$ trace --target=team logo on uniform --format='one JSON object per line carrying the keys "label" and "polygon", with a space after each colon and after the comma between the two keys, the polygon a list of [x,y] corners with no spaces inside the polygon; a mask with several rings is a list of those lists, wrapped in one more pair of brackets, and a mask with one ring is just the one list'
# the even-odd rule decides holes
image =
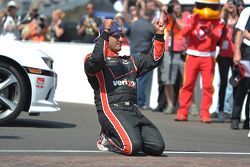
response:
{"label": "team logo on uniform", "polygon": [[195,33],[196,35],[199,40],[203,40],[207,38],[210,33],[212,32],[213,28],[213,26],[211,25],[200,25],[196,28]]}
{"label": "team logo on uniform", "polygon": [[131,80],[123,79],[125,80],[117,80],[113,81],[113,85],[116,87],[117,86],[125,86],[126,85],[131,88],[136,88],[136,82]]}

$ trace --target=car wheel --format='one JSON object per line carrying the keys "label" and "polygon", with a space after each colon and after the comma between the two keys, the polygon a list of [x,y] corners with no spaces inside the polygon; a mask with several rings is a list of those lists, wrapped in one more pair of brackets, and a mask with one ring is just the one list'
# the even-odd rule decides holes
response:
{"label": "car wheel", "polygon": [[9,123],[15,120],[24,108],[26,100],[28,88],[27,88],[25,80],[18,70],[13,66],[10,64],[4,62],[0,62],[0,123],[1,125]]}

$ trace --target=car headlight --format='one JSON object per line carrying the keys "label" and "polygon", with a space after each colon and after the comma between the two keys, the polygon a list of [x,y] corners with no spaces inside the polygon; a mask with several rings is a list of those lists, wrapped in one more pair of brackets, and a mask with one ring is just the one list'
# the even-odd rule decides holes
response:
{"label": "car headlight", "polygon": [[54,62],[52,58],[48,57],[42,57],[42,58],[47,65],[50,69],[53,69],[53,64]]}

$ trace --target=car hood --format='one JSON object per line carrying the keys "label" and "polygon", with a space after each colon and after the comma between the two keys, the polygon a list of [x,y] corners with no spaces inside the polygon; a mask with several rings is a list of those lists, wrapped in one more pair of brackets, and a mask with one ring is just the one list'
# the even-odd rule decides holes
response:
{"label": "car hood", "polygon": [[7,57],[17,62],[22,66],[32,67],[37,68],[43,69],[50,70],[43,60],[42,57],[49,57],[46,53],[42,51],[37,48],[34,48],[27,44],[23,42],[13,40],[9,40],[5,38],[1,37],[3,38],[0,38],[0,55],[3,56]]}

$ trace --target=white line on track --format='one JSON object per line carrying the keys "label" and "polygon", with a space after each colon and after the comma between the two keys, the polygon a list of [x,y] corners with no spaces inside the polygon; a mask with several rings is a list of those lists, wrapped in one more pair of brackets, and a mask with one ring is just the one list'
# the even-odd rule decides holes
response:
{"label": "white line on track", "polygon": [[[0,150],[0,153],[102,153],[104,152],[93,150]],[[190,152],[170,151],[164,151],[164,154],[185,154],[208,155],[250,155],[250,153],[246,152],[247,153],[241,152]],[[106,152],[104,153],[108,153],[110,152]]]}
{"label": "white line on track", "polygon": [[186,152],[170,151],[164,151],[164,153],[169,154],[195,154],[210,155],[250,155],[250,153],[236,152]]}

